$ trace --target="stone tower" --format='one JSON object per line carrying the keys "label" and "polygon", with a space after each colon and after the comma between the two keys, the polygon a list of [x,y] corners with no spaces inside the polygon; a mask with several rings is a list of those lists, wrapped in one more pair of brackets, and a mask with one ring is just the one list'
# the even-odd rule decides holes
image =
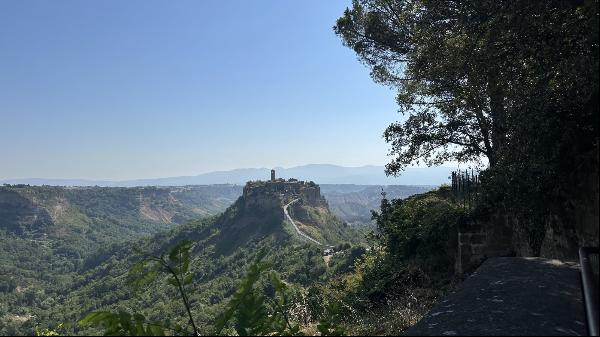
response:
{"label": "stone tower", "polygon": [[273,168],[271,171],[271,181],[275,181],[275,171]]}

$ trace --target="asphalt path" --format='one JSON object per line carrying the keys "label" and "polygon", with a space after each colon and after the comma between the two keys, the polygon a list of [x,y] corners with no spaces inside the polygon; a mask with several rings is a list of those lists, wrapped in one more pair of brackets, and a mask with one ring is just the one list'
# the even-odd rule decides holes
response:
{"label": "asphalt path", "polygon": [[407,330],[406,335],[462,335],[466,336],[513,335],[525,336],[530,335],[540,336],[565,335],[586,335],[585,318],[578,264],[571,262],[539,258],[489,258],[452,293],[440,302],[418,323]]}

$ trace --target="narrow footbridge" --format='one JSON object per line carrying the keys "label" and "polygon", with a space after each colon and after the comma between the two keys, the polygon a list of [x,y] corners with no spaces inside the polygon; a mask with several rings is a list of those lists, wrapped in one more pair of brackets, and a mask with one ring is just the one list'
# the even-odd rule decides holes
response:
{"label": "narrow footbridge", "polygon": [[406,335],[475,335],[479,336],[496,335],[586,335],[585,317],[578,264],[540,258],[510,258],[489,258],[452,293],[440,302],[416,325],[407,330]]}

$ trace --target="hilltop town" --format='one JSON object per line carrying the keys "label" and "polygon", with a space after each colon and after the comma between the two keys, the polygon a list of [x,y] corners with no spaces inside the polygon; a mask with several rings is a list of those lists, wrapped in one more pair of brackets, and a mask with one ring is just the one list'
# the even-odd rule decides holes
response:
{"label": "hilltop town", "polygon": [[243,196],[246,201],[252,198],[259,198],[262,196],[276,196],[283,202],[287,202],[297,198],[301,198],[305,204],[316,207],[321,206],[327,206],[327,202],[321,194],[319,185],[311,181],[307,182],[291,178],[287,180],[280,178],[276,178],[275,170],[271,170],[271,176],[269,181],[251,181],[246,184],[243,190]]}

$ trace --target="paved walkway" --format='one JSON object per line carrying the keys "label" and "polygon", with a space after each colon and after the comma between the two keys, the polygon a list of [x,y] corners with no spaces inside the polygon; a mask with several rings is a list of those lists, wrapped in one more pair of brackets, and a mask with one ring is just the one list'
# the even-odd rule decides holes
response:
{"label": "paved walkway", "polygon": [[407,331],[408,335],[586,335],[585,320],[578,264],[538,258],[491,258],[486,261],[452,293],[439,303],[418,323]]}

